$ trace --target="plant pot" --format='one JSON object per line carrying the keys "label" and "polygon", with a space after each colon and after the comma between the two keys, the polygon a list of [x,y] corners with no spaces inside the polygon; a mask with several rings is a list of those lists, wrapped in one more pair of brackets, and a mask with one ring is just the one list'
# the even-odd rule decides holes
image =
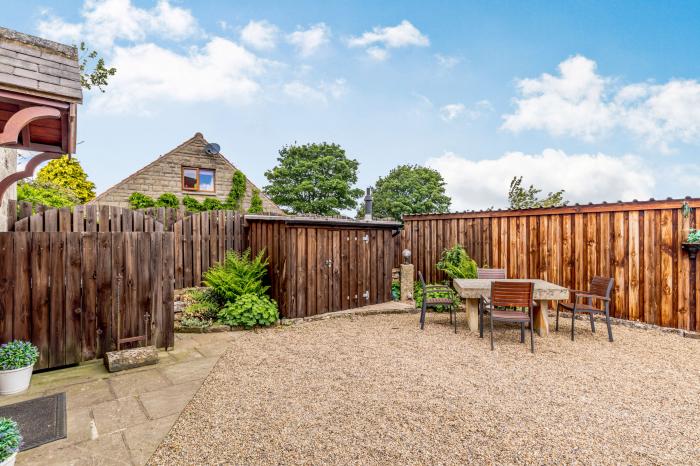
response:
{"label": "plant pot", "polygon": [[15,452],[9,457],[0,463],[0,466],[14,466],[17,454],[17,452]]}
{"label": "plant pot", "polygon": [[[33,364],[25,367],[17,369],[0,371],[0,395],[10,395],[22,392],[28,389],[29,387],[33,369]],[[0,463],[0,466],[4,466],[4,463]]]}

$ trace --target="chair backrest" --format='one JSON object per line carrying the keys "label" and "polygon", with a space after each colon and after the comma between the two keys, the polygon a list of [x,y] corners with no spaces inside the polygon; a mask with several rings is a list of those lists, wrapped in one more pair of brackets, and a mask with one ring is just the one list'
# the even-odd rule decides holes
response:
{"label": "chair backrest", "polygon": [[532,307],[534,284],[533,282],[517,282],[495,281],[491,283],[491,293],[490,298],[492,305],[500,307]]}
{"label": "chair backrest", "polygon": [[422,274],[419,270],[418,272],[418,277],[421,284],[422,290],[424,295],[425,295],[426,289],[426,284]]}
{"label": "chair backrest", "polygon": [[506,269],[479,268],[477,268],[477,275],[478,279],[507,279],[506,273]]}
{"label": "chair backrest", "polygon": [[589,292],[593,294],[605,297],[610,299],[610,297],[614,282],[614,279],[605,277],[596,276],[591,279]]}

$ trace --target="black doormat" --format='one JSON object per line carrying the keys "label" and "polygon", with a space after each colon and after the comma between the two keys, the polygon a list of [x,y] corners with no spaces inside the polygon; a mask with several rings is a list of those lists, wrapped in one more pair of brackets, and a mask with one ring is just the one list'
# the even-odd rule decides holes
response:
{"label": "black doormat", "polygon": [[67,434],[66,419],[66,405],[65,392],[55,394],[0,407],[0,417],[6,417],[11,418],[17,422],[24,440],[20,451],[25,451],[50,442],[64,438]]}

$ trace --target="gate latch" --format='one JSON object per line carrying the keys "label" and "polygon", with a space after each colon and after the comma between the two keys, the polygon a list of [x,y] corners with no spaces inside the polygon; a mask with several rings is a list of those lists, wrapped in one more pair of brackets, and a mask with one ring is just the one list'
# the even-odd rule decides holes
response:
{"label": "gate latch", "polygon": [[362,296],[366,299],[368,300],[369,298],[369,292],[367,289],[363,294]]}
{"label": "gate latch", "polygon": [[365,234],[363,238],[362,237],[363,241],[368,242],[369,242],[369,235]]}

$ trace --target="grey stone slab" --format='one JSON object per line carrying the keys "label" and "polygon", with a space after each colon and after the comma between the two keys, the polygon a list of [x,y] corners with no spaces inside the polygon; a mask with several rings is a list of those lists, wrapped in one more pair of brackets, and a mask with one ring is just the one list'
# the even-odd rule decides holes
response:
{"label": "grey stone slab", "polygon": [[180,413],[197,391],[201,385],[202,381],[198,380],[168,387],[164,389],[146,393],[138,396],[152,420]]}
{"label": "grey stone slab", "polygon": [[145,464],[163,439],[168,433],[178,417],[178,413],[169,416],[130,427],[125,430],[124,435],[125,440],[131,454],[132,460],[137,464]]}
{"label": "grey stone slab", "polygon": [[138,401],[135,397],[131,396],[106,402],[93,406],[92,412],[99,435],[102,435],[125,429],[130,426],[142,423],[148,420]]}
{"label": "grey stone slab", "polygon": [[0,83],[3,83],[15,86],[22,87],[34,90],[39,88],[38,87],[39,82],[35,79],[27,78],[19,76],[9,73],[0,72]]}
{"label": "grey stone slab", "polygon": [[45,394],[55,393],[65,391],[67,399],[67,410],[84,407],[90,407],[106,401],[116,399],[110,388],[106,380],[97,380],[89,382],[73,385],[67,387],[58,385],[47,390]]}
{"label": "grey stone slab", "polygon": [[151,370],[123,373],[108,379],[110,384],[117,397],[122,397],[139,394],[161,389],[172,384],[166,377],[165,377],[155,367]]}
{"label": "grey stone slab", "polygon": [[202,380],[207,377],[207,376],[218,360],[217,356],[208,358],[203,358],[187,362],[180,363],[159,369],[162,374],[175,385],[186,382],[197,380]]}

